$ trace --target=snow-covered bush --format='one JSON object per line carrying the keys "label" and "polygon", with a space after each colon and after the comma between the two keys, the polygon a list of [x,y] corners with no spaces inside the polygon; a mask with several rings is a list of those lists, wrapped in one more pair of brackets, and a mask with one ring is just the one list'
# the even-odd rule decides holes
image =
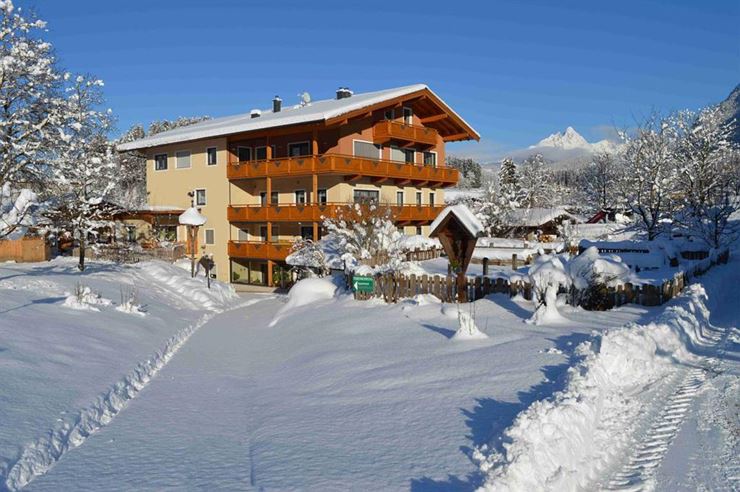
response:
{"label": "snow-covered bush", "polygon": [[304,275],[309,275],[314,272],[320,276],[325,276],[330,271],[327,262],[327,256],[324,250],[324,244],[320,241],[314,241],[311,239],[298,238],[292,243],[291,252],[286,259],[286,263],[304,272]]}
{"label": "snow-covered bush", "polygon": [[121,301],[120,305],[116,307],[116,310],[122,312],[129,314],[134,314],[142,316],[146,315],[145,311],[142,308],[137,302],[137,292],[135,288],[131,287],[121,287]]}
{"label": "snow-covered bush", "polygon": [[394,223],[391,209],[374,203],[366,204],[355,203],[340,210],[336,218],[326,218],[323,223],[325,229],[332,237],[336,247],[348,269],[352,270],[361,263],[382,268],[386,270],[394,270],[401,264],[401,255],[400,240],[402,236]]}
{"label": "snow-covered bush", "polygon": [[614,255],[602,256],[595,246],[591,246],[582,253],[568,262],[568,270],[575,293],[574,303],[588,310],[606,310],[609,306],[609,288],[628,282],[631,273],[629,266],[622,262],[620,258]]}
{"label": "snow-covered bush", "polygon": [[529,322],[537,325],[561,320],[562,318],[557,308],[557,295],[560,287],[569,287],[570,279],[560,258],[554,255],[540,255],[529,269],[528,275],[533,291],[537,308]]}
{"label": "snow-covered bush", "polygon": [[[487,339],[488,335],[480,331],[475,322],[474,312],[466,313],[461,309],[459,304],[457,304],[458,324],[458,329],[452,337],[453,340],[476,340]],[[471,306],[475,305],[472,302]]]}
{"label": "snow-covered bush", "polygon": [[99,311],[98,306],[106,306],[111,304],[110,300],[102,297],[101,295],[93,291],[90,287],[78,282],[75,291],[67,296],[62,305],[71,309],[93,311]]}

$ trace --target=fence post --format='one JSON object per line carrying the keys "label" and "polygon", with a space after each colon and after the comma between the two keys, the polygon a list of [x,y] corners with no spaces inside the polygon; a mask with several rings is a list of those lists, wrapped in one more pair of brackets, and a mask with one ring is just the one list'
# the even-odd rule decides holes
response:
{"label": "fence post", "polygon": [[483,269],[483,275],[486,276],[488,275],[489,265],[489,261],[488,257],[484,257],[482,261]]}
{"label": "fence post", "polygon": [[512,268],[513,270],[517,270],[518,265],[517,264],[517,254],[515,253],[513,254],[512,255]]}

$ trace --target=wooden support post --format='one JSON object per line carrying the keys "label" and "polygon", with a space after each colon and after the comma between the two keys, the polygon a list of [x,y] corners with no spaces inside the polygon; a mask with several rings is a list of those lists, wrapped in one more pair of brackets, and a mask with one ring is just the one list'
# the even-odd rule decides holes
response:
{"label": "wooden support post", "polygon": [[314,173],[312,176],[312,186],[311,203],[316,204],[318,204],[318,175]]}
{"label": "wooden support post", "polygon": [[486,276],[488,275],[489,265],[489,259],[486,257],[484,257],[482,261],[483,269],[483,275]]}
{"label": "wooden support post", "polygon": [[267,160],[271,160],[274,156],[272,154],[272,148],[270,144],[269,137],[270,136],[266,137],[266,158]]}
{"label": "wooden support post", "polygon": [[270,287],[274,286],[273,285],[273,273],[274,263],[272,260],[268,260],[267,263],[267,285]]}
{"label": "wooden support post", "polygon": [[270,176],[265,177],[266,193],[266,205],[270,205],[272,202],[272,181]]}
{"label": "wooden support post", "polygon": [[314,127],[312,131],[312,137],[311,141],[312,147],[312,154],[313,156],[317,156],[319,152],[318,151],[318,129]]}
{"label": "wooden support post", "polygon": [[314,221],[312,224],[313,228],[312,235],[313,241],[318,241],[319,239],[319,227],[318,222]]}
{"label": "wooden support post", "polygon": [[272,222],[267,222],[266,229],[266,236],[265,241],[268,243],[272,242]]}

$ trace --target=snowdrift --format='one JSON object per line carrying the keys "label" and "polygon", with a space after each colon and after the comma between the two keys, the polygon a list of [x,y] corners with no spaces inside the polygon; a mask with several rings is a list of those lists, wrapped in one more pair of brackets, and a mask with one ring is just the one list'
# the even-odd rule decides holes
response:
{"label": "snowdrift", "polygon": [[702,285],[692,285],[680,296],[673,300],[667,309],[654,322],[644,325],[629,325],[603,333],[578,347],[579,362],[569,369],[564,389],[548,399],[536,402],[522,412],[504,433],[502,440],[480,448],[475,453],[485,480],[480,490],[488,491],[525,490],[577,490],[587,487],[625,447],[640,408],[640,402],[630,396],[667,376],[680,364],[690,362],[696,357],[691,353],[710,343],[704,334],[709,326],[709,312],[705,304],[707,298]]}

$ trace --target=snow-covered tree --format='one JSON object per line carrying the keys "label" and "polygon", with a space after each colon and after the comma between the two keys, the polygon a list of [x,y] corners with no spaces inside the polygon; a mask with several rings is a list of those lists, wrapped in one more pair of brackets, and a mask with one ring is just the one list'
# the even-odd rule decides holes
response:
{"label": "snow-covered tree", "polygon": [[500,194],[507,203],[509,208],[515,208],[519,207],[522,197],[522,193],[517,166],[511,158],[506,158],[501,162],[501,167],[498,173],[498,186]]}
{"label": "snow-covered tree", "polygon": [[452,167],[459,170],[461,177],[457,187],[461,188],[480,188],[483,183],[481,164],[470,158],[462,158],[453,156],[449,156],[446,161],[448,167]]}
{"label": "snow-covered tree", "polygon": [[[131,210],[139,208],[146,204],[146,156],[138,151],[114,153],[114,160],[120,184],[112,191],[112,201],[123,208]],[[141,139],[147,136],[142,124],[135,124],[112,144],[117,145]]]}
{"label": "snow-covered tree", "polygon": [[549,206],[553,203],[554,195],[552,175],[551,171],[541,154],[535,154],[526,159],[520,168],[520,177],[519,181],[522,192],[521,204],[525,207],[545,207]]}
{"label": "snow-covered tree", "polygon": [[579,182],[583,196],[591,208],[596,211],[610,209],[614,208],[619,203],[619,196],[617,192],[617,184],[619,177],[619,161],[617,157],[609,153],[603,152],[595,155],[590,164],[581,171]]}
{"label": "snow-covered tree", "polygon": [[174,120],[160,120],[152,122],[149,126],[146,135],[150,136],[177,128],[193,124],[210,119],[210,116],[203,115],[205,116],[181,117]]}
{"label": "snow-covered tree", "polygon": [[677,216],[677,223],[691,235],[705,241],[709,247],[717,248],[737,238],[738,230],[729,219],[740,205],[739,198],[735,190],[736,168],[738,146],[732,140],[734,125],[727,121],[718,106],[710,106],[697,113],[686,111],[682,112],[676,120],[677,128],[680,138],[675,156],[678,169],[677,190],[683,208]]}
{"label": "snow-covered tree", "polygon": [[623,168],[619,184],[620,196],[626,206],[630,208],[637,220],[637,227],[646,233],[648,240],[655,240],[663,231],[665,222],[672,220],[676,205],[674,194],[676,187],[676,169],[675,154],[678,141],[674,114],[665,118],[655,113],[644,120],[633,135],[621,134],[624,141],[623,154]]}
{"label": "snow-covered tree", "polygon": [[88,237],[96,235],[96,229],[110,224],[109,219],[112,212],[109,200],[118,180],[112,147],[106,138],[112,121],[108,112],[100,110],[103,100],[101,88],[103,84],[101,80],[80,75],[72,78],[67,74],[64,79],[68,81],[66,89],[66,118],[59,136],[59,142],[50,163],[51,183],[48,191],[50,205],[48,214],[57,229],[69,231],[77,238],[80,252],[78,269],[84,270],[85,250]]}
{"label": "snow-covered tree", "polygon": [[527,321],[537,325],[560,321],[562,317],[557,308],[557,294],[561,287],[569,287],[571,281],[560,258],[553,255],[540,255],[529,269],[528,275],[537,306],[533,316]]}
{"label": "snow-covered tree", "polygon": [[504,234],[510,224],[509,220],[511,211],[517,204],[515,197],[502,193],[501,179],[488,183],[480,199],[473,205],[472,209],[485,228],[486,233],[490,236],[500,236]]}
{"label": "snow-covered tree", "polygon": [[[59,91],[61,77],[55,67],[55,61],[51,44],[40,39],[39,33],[43,31],[46,23],[31,16],[24,16],[20,8],[16,10],[11,0],[0,1],[0,188],[3,192],[5,208],[9,207],[10,196],[23,197],[23,203],[28,203],[29,193],[42,187],[38,182],[42,177],[47,154],[59,138],[58,132],[64,110]],[[30,207],[17,207],[14,198],[13,205],[5,214],[5,225],[0,232],[0,238],[12,232],[18,223],[23,222]]]}

